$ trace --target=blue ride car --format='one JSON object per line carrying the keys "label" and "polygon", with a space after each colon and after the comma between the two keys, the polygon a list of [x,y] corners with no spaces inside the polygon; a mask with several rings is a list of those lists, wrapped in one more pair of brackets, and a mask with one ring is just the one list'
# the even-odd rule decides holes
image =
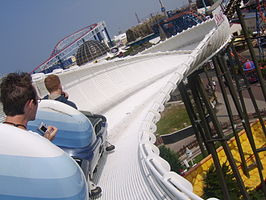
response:
{"label": "blue ride car", "polygon": [[93,177],[93,173],[97,167],[100,158],[106,148],[107,128],[107,124],[106,120],[103,116],[93,115],[88,112],[81,112],[75,109],[70,106],[55,100],[42,100],[39,105],[36,117],[34,121],[28,123],[28,129],[29,129],[40,134],[43,134],[39,129],[40,124],[43,123],[57,127],[58,129],[56,136],[52,142],[59,147],[78,162],[82,169],[85,175],[86,179]]}

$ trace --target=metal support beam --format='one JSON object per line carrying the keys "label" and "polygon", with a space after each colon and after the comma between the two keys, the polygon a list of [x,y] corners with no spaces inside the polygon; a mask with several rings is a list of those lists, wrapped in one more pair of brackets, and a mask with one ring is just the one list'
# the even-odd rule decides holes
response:
{"label": "metal support beam", "polygon": [[[194,111],[193,108],[190,98],[187,91],[186,85],[182,82],[178,85],[178,86],[181,96],[187,111],[189,117],[193,128],[199,145],[201,152],[201,153],[205,158],[207,155],[203,143],[203,142],[206,141],[201,139],[205,137],[201,126],[200,123],[197,123],[198,120]],[[208,146],[209,145],[205,144],[206,147],[208,152]]]}
{"label": "metal support beam", "polygon": [[266,94],[265,81],[262,75],[262,73],[257,61],[253,47],[249,37],[245,22],[244,23],[244,18],[243,18],[241,10],[239,6],[241,5],[239,3],[236,7],[236,11],[242,28],[244,35],[245,38],[248,46],[251,57],[255,65],[258,76],[259,81],[261,86],[262,92],[265,100],[266,102]]}
{"label": "metal support beam", "polygon": [[[244,76],[243,68],[241,64],[235,49],[233,45],[230,44],[230,48],[232,49],[233,54],[235,58],[236,63],[238,67],[238,71],[241,76],[243,79],[251,100],[256,113],[256,115],[257,115],[263,130],[264,134],[266,135],[266,130],[265,126],[264,121],[261,114],[259,109],[252,91],[249,83],[245,75]],[[239,91],[239,94],[241,102],[244,102],[243,98],[242,91],[240,88],[239,80],[234,69],[233,63],[232,59],[233,60],[232,56],[230,52],[230,49],[228,49],[227,52],[228,57],[231,64],[231,71],[236,81],[237,90]]]}
{"label": "metal support beam", "polygon": [[100,43],[103,39],[102,34],[101,36],[101,32],[97,32],[96,35],[98,39],[99,42],[100,40]]}
{"label": "metal support beam", "polygon": [[[195,86],[201,96],[202,100],[204,103],[209,114],[214,127],[219,138],[225,138],[221,127],[216,115],[215,114],[207,96],[206,91],[205,91],[202,83],[200,80],[199,76],[196,76],[195,78],[194,76]],[[236,178],[239,187],[244,199],[249,199],[249,197],[244,184],[237,167],[231,151],[227,143],[227,141],[223,140],[220,141],[220,142],[223,147],[224,151],[226,155],[230,165],[235,178]],[[228,198],[223,198],[226,199]]]}
{"label": "metal support beam", "polygon": [[[211,83],[212,86],[211,80],[208,74],[206,67],[206,66],[207,65],[203,66],[205,74],[206,74],[206,78],[207,78],[209,85]],[[215,89],[212,88],[214,87],[210,87],[212,94],[216,103],[218,103],[217,97],[215,93]]]}
{"label": "metal support beam", "polygon": [[[198,81],[195,81],[195,76],[199,76],[197,75],[190,75],[192,76],[188,77],[188,81],[190,88],[191,89],[195,104],[197,110],[203,126],[207,140],[211,140],[212,138],[208,123],[205,116],[204,111],[200,102],[201,102],[201,100],[198,94],[197,87]],[[224,175],[221,168],[218,155],[215,148],[214,142],[207,143],[210,148],[210,153],[211,153],[215,168],[216,168],[217,177],[218,177],[221,188],[223,192],[223,195],[224,199],[230,200],[230,197],[229,192],[227,186],[225,182]]]}
{"label": "metal support beam", "polygon": [[244,154],[239,137],[236,131],[234,124],[233,115],[231,107],[229,101],[224,83],[222,79],[222,75],[220,69],[219,71],[218,62],[215,57],[214,59],[213,57],[213,63],[215,67],[215,69],[218,79],[219,83],[222,93],[225,104],[228,114],[229,119],[231,124],[232,130],[235,138],[239,153],[241,161],[243,171],[245,175],[249,177],[249,175],[247,165],[245,159]]}
{"label": "metal support beam", "polygon": [[112,41],[106,28],[105,26],[104,29],[104,30],[109,41],[110,45],[110,47],[113,47],[114,45]]}
{"label": "metal support beam", "polygon": [[249,121],[247,115],[247,113],[243,114],[243,112],[239,102],[237,96],[235,89],[233,86],[233,82],[230,73],[224,73],[226,71],[225,70],[224,65],[221,59],[222,58],[218,56],[219,65],[218,65],[217,69],[222,71],[220,72],[224,74],[224,79],[225,77],[227,84],[228,82],[228,87],[231,94],[233,100],[236,106],[236,108],[241,119],[247,135],[251,148],[254,154],[261,182],[263,191],[265,191],[264,192],[266,196],[266,188],[265,183],[263,177],[262,171],[263,167],[258,154],[256,150],[256,147],[254,139],[252,135],[252,133]]}

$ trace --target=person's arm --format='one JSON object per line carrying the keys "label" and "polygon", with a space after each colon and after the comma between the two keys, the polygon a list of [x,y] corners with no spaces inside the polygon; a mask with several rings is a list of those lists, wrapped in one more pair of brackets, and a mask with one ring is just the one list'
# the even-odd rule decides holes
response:
{"label": "person's arm", "polygon": [[47,130],[44,135],[44,137],[51,141],[52,140],[53,140],[56,134],[58,129],[56,127],[52,126],[48,126],[47,129]]}

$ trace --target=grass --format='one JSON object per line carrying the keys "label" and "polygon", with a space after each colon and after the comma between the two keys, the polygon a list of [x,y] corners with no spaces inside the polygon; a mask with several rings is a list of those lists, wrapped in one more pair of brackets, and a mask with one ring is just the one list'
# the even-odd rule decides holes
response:
{"label": "grass", "polygon": [[204,158],[202,154],[200,154],[193,159],[194,163],[198,163]]}
{"label": "grass", "polygon": [[171,105],[167,106],[162,114],[161,113],[162,116],[160,120],[157,124],[157,134],[162,135],[174,132],[183,128],[191,124],[190,120],[187,113],[184,105],[177,104],[179,105]]}

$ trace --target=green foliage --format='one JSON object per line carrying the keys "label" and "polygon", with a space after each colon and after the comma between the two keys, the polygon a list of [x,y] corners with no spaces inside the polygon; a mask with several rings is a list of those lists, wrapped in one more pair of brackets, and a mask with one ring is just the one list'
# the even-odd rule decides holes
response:
{"label": "green foliage", "polygon": [[[204,178],[204,183],[205,185],[203,189],[203,198],[206,199],[211,197],[215,197],[219,199],[224,199],[223,196],[222,190],[220,184],[220,182],[216,173],[216,170],[213,165],[212,165],[208,171],[207,172]],[[225,162],[222,166],[222,171],[224,175],[225,181],[230,194],[231,200],[239,200],[241,195],[240,190],[238,186],[237,182],[234,177],[228,166],[227,166]]]}
{"label": "green foliage", "polygon": [[[215,197],[219,199],[224,199],[223,196],[220,184],[219,185],[219,180],[217,176],[216,171],[213,164],[207,172],[204,178],[204,183],[205,185],[203,189],[203,194],[202,198],[205,199],[212,197]],[[236,200],[243,199],[239,188],[237,182],[234,177],[228,166],[227,166],[225,162],[222,166],[222,171],[225,177],[225,181],[228,188],[231,200]],[[265,199],[264,193],[260,190],[253,190],[248,192],[248,194],[250,198],[250,200],[260,200]]]}
{"label": "green foliage", "polygon": [[263,78],[266,79],[266,68],[263,67],[266,66],[266,60],[264,59],[260,59],[262,60],[258,60],[259,66],[263,68],[261,70]]}
{"label": "green foliage", "polygon": [[185,123],[187,126],[191,124],[191,123],[185,108],[184,105],[172,105],[163,112],[160,120],[157,124],[157,131],[156,133],[160,135],[171,133],[186,127],[184,125]]}
{"label": "green foliage", "polygon": [[135,55],[140,52],[141,52],[146,49],[151,47],[152,45],[153,44],[149,42],[145,42],[145,43],[139,45],[135,45],[128,48],[127,51],[124,52],[124,57],[131,55],[131,56]]}
{"label": "green foliage", "polygon": [[263,78],[266,79],[266,69],[263,69],[261,70]]}
{"label": "green foliage", "polygon": [[167,161],[170,165],[171,166],[171,170],[179,174],[180,174],[180,173],[184,168],[181,163],[179,159],[179,157],[178,153],[175,152],[168,148],[164,145],[160,145],[162,146],[159,146],[160,152],[160,157],[161,157]]}
{"label": "green foliage", "polygon": [[196,156],[193,160],[195,163],[198,163],[205,157],[201,154],[200,154]]}
{"label": "green foliage", "polygon": [[165,16],[160,14],[159,14],[155,16],[151,16],[148,20],[146,20],[139,24],[134,27],[132,27],[126,31],[127,39],[128,43],[129,42],[135,41],[138,38],[147,36],[148,35],[153,33],[152,27],[153,25],[158,23],[160,20],[165,18]]}
{"label": "green foliage", "polygon": [[251,200],[261,200],[265,199],[264,193],[260,190],[253,190],[248,192],[250,199]]}

